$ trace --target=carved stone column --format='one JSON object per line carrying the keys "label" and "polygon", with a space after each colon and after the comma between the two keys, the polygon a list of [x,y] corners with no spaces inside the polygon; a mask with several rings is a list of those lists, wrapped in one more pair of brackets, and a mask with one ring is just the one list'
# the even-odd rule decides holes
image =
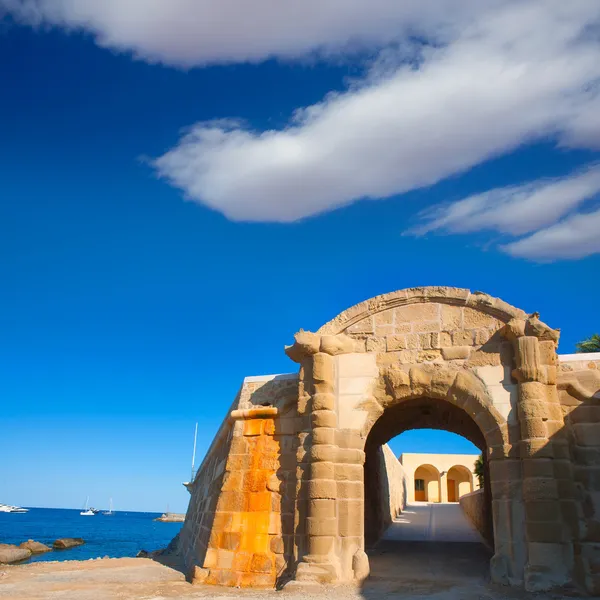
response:
{"label": "carved stone column", "polygon": [[[335,384],[335,355],[354,351],[355,345],[353,340],[345,336],[321,336],[307,332],[301,332],[296,335],[296,344],[285,349],[288,356],[302,365],[304,391],[310,397],[306,411],[310,416],[310,433],[307,450],[309,467],[308,472],[306,507],[305,552],[299,559],[295,581],[327,583],[340,580],[340,563],[337,544],[339,532],[339,522],[343,515],[338,514],[338,484],[336,480],[339,468],[340,453],[348,452],[339,449],[336,440],[337,422]],[[362,490],[362,461],[360,461],[360,472],[361,482],[357,484]],[[364,453],[358,451],[361,457],[364,461]],[[357,535],[362,536],[362,529]],[[360,523],[362,526],[362,511]]]}
{"label": "carved stone column", "polygon": [[513,374],[519,385],[518,414],[521,435],[520,448],[525,516],[525,530],[527,546],[527,561],[524,574],[525,588],[529,591],[546,590],[567,584],[573,579],[573,536],[564,515],[574,509],[574,488],[567,441],[564,436],[564,422],[559,402],[556,384],[556,349],[559,333],[539,321],[538,315],[534,314],[526,320],[514,319],[507,324],[504,335],[513,342],[516,365]]}

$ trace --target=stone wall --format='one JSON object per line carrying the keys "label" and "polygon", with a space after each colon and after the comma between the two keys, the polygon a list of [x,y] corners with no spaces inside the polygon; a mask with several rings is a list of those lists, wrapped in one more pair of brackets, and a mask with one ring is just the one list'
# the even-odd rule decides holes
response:
{"label": "stone wall", "polygon": [[395,518],[405,509],[407,488],[406,483],[406,477],[403,467],[387,444],[367,450],[364,481],[365,491],[365,537],[367,545],[376,543]]}
{"label": "stone wall", "polygon": [[582,574],[588,590],[593,594],[600,594],[600,354],[579,354],[567,356],[559,356],[559,371],[558,384],[560,401],[564,416],[566,432],[557,432],[557,435],[565,435],[569,443],[571,461],[574,466],[574,474],[575,494],[579,501],[576,506],[564,506],[565,516],[569,525],[569,534],[579,541],[576,562]]}
{"label": "stone wall", "polygon": [[296,504],[298,430],[297,413],[298,381],[295,375],[252,377],[246,379],[197,474],[193,483],[188,486],[191,496],[185,522],[179,537],[179,548],[191,581],[242,587],[273,587],[295,558],[294,535]]}
{"label": "stone wall", "polygon": [[415,288],[382,295],[348,309],[315,333],[300,330],[286,352],[300,366],[298,375],[247,378],[196,479],[189,487],[193,495],[179,543],[193,580],[232,586],[272,586],[290,577],[299,582],[360,582],[369,574],[364,531],[381,531],[392,508],[388,497],[384,511],[371,520],[364,508],[384,506],[384,499],[365,503],[365,495],[382,485],[386,451],[379,450],[389,439],[408,429],[436,428],[464,435],[485,453],[485,506],[493,507],[494,553],[490,570],[493,581],[539,591],[583,582],[589,591],[600,591],[600,361],[590,357],[558,361],[556,353],[559,332],[541,322],[536,313],[529,315],[489,295],[455,288]]}
{"label": "stone wall", "polygon": [[[484,541],[488,532],[486,516],[484,489],[480,489],[468,494],[463,495],[459,500],[460,507],[468,520],[471,524],[479,533]],[[489,546],[489,539],[485,541]]]}

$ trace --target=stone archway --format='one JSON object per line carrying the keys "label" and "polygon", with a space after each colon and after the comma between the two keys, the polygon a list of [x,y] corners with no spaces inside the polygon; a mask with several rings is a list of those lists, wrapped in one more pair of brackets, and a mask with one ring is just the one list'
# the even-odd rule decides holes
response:
{"label": "stone archway", "polygon": [[[364,577],[368,570],[360,521],[364,495],[362,473],[365,439],[378,418],[395,403],[424,397],[442,400],[463,409],[473,420],[485,439],[493,500],[495,553],[490,570],[494,581],[522,585],[533,591],[567,583],[573,576],[573,542],[565,536],[561,502],[575,504],[573,488],[565,485],[564,498],[557,495],[557,475],[549,468],[548,459],[568,459],[568,451],[563,440],[552,434],[564,427],[556,386],[556,346],[559,334],[532,316],[488,295],[452,288],[417,288],[381,296],[352,307],[314,333],[300,332],[287,354],[301,364],[300,392],[311,420],[311,444],[305,472],[309,527],[299,542],[299,561],[295,577],[300,580],[347,581]],[[561,463],[561,478],[572,482],[572,473],[566,460]],[[540,501],[549,511],[539,512]]]}
{"label": "stone archway", "polygon": [[[445,407],[445,430],[459,427],[461,414],[467,414],[470,425],[461,424],[463,435],[487,451],[489,491],[493,504],[495,552],[491,567],[492,580],[536,591],[569,584],[579,572],[584,573],[589,590],[595,588],[593,570],[598,553],[580,530],[582,506],[575,483],[571,453],[575,451],[578,464],[597,460],[574,446],[567,435],[557,387],[557,332],[540,321],[537,314],[530,315],[488,295],[455,288],[432,287],[403,290],[372,298],[343,312],[315,333],[300,331],[285,353],[301,366],[298,375],[247,379],[194,481],[188,487],[192,496],[179,545],[194,579],[227,585],[273,585],[287,576],[299,581],[338,582],[362,581],[368,574],[368,561],[364,551],[364,464],[367,439],[385,439],[393,411],[418,411],[423,402]],[[577,423],[576,434],[584,445],[591,440]],[[592,489],[591,475],[585,470],[582,486]],[[579,410],[576,417],[584,420],[593,418],[590,411]]]}

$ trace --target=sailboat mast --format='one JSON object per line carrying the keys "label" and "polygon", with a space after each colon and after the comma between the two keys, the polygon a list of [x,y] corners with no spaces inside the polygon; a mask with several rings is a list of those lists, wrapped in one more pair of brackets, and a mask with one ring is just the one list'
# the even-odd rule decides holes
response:
{"label": "sailboat mast", "polygon": [[195,462],[196,450],[197,434],[198,428],[198,424],[196,421],[194,438],[193,451],[192,462],[190,483],[193,483],[194,479],[194,472]]}

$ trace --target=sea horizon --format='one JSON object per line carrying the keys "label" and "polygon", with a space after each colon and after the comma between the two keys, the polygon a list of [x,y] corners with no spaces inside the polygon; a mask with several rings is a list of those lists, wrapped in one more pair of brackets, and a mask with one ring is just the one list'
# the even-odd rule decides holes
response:
{"label": "sea horizon", "polygon": [[118,510],[111,515],[97,514],[93,516],[80,516],[81,508],[24,507],[33,509],[26,513],[0,513],[0,543],[19,544],[30,539],[43,543],[51,547],[56,539],[71,537],[85,539],[84,545],[66,550],[58,550],[32,556],[28,562],[77,560],[86,560],[105,557],[114,558],[135,557],[142,549],[150,552],[165,548],[180,530],[183,523],[164,523],[153,520],[163,512],[130,511]]}

